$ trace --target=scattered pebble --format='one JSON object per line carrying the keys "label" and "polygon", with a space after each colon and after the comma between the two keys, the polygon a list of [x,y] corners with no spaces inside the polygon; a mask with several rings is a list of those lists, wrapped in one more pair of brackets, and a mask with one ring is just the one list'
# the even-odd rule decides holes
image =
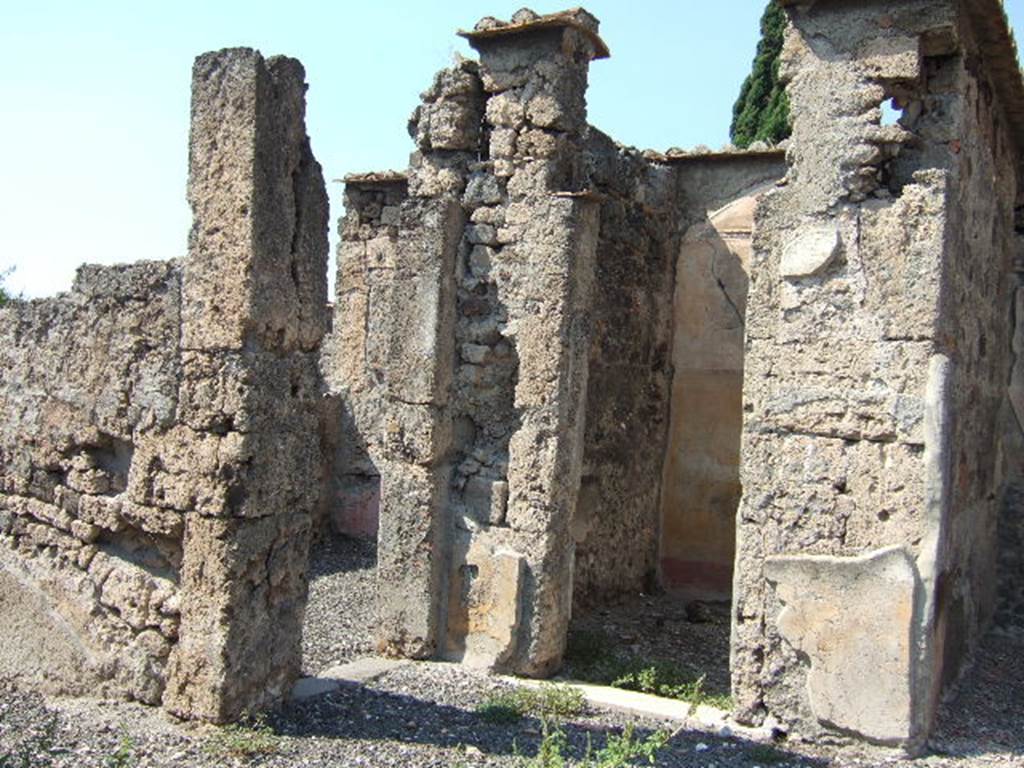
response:
{"label": "scattered pebble", "polygon": [[[131,765],[135,768],[206,768],[257,765],[267,768],[307,768],[314,765],[371,768],[523,767],[522,756],[534,755],[544,734],[541,723],[530,716],[511,724],[489,723],[475,712],[480,702],[509,685],[498,678],[452,664],[423,663],[394,668],[365,686],[345,685],[324,695],[288,704],[268,715],[269,738],[262,732],[267,753],[249,756],[226,754],[215,727],[177,721],[159,710],[130,703],[74,699],[49,699],[19,687],[15,680],[0,680],[0,764],[85,768]],[[862,745],[818,746],[781,742],[772,747],[742,740],[717,729],[679,731],[658,755],[659,768],[768,768],[875,768],[883,764],[915,768],[1022,768],[1024,759],[1024,645],[1019,634],[992,633],[978,654],[978,662],[965,678],[959,696],[944,706],[930,755],[912,763],[890,750]],[[370,629],[375,594],[372,545],[341,540],[317,548],[304,646],[306,669],[315,670],[364,655],[372,644]],[[641,739],[657,731],[675,731],[679,724],[603,711],[585,711],[562,726],[573,755],[582,756],[589,742],[599,750],[610,733],[620,735],[629,723]],[[648,633],[632,629],[647,649]],[[603,616],[620,622],[622,613],[612,610]],[[689,625],[715,629],[715,622]]]}

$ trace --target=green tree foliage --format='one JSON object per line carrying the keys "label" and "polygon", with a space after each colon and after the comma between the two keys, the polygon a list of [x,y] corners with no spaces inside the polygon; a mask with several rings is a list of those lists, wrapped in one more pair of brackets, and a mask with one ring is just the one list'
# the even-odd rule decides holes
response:
{"label": "green tree foliage", "polygon": [[761,20],[761,38],[759,42],[751,73],[744,82],[733,110],[733,119],[730,132],[733,143],[738,147],[745,148],[755,141],[763,141],[774,144],[788,137],[790,132],[789,102],[784,89],[779,82],[779,59],[782,48],[786,21],[785,13],[775,0],[770,0]]}
{"label": "green tree foliage", "polygon": [[0,306],[3,306],[9,302],[13,298],[3,283],[13,270],[10,269],[0,274]]}

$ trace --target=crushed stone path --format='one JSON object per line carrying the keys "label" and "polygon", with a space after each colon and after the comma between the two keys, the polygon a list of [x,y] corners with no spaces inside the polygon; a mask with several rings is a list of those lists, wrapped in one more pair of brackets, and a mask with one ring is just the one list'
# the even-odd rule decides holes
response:
{"label": "crushed stone path", "polygon": [[[362,685],[345,684],[323,695],[289,703],[267,716],[264,734],[179,722],[155,709],[131,703],[42,697],[10,680],[0,680],[0,765],[66,768],[150,768],[236,766],[304,767],[309,766],[430,768],[435,766],[527,768],[543,737],[543,724],[531,716],[510,724],[489,723],[476,708],[490,696],[511,684],[496,677],[444,663],[418,663],[395,667]],[[1018,633],[1004,630],[991,633],[954,697],[944,707],[930,755],[911,762],[894,751],[862,746],[815,746],[785,743],[770,746],[695,728],[678,729],[676,722],[590,708],[562,725],[573,757],[581,757],[589,741],[596,748],[631,724],[641,738],[657,730],[678,731],[658,756],[657,765],[672,768],[870,768],[889,766],[912,768],[1024,768],[1024,643]],[[373,546],[339,538],[318,548],[312,566],[311,594],[304,639],[304,667],[312,672],[372,654],[371,620],[375,603]],[[681,615],[664,620],[678,623],[676,637],[690,631],[722,633],[721,622],[707,621],[685,627]],[[625,617],[596,615],[613,635],[628,631]],[[265,747],[265,754],[240,755],[230,751],[237,747]],[[639,652],[645,652],[646,631],[635,633]],[[657,623],[655,601],[640,607]]]}

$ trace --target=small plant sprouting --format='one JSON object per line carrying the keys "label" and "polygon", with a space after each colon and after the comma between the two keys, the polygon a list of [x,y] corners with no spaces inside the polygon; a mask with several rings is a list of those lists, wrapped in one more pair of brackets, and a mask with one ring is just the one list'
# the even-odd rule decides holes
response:
{"label": "small plant sprouting", "polygon": [[526,716],[537,717],[543,720],[563,720],[580,714],[585,709],[585,701],[582,692],[571,686],[544,684],[536,688],[522,686],[497,692],[486,698],[477,708],[478,714],[488,722],[499,724],[513,723]]}
{"label": "small plant sprouting", "polygon": [[596,683],[684,701],[695,706],[705,704],[724,709],[731,709],[731,699],[727,694],[713,693],[706,690],[705,676],[695,677],[678,665],[662,661],[652,663],[636,656],[617,653],[611,650],[613,643],[602,632],[572,632],[569,637],[566,658],[574,673],[586,680]]}
{"label": "small plant sprouting", "polygon": [[[670,737],[669,733],[662,731],[652,733],[642,740],[637,737],[633,725],[629,724],[621,735],[612,734],[608,736],[605,746],[595,752],[589,738],[586,753],[578,765],[582,768],[625,768],[640,760],[649,765],[656,765],[657,754],[667,743]],[[552,727],[544,721],[542,740],[535,757],[525,763],[524,768],[566,768],[570,763],[568,739],[559,727]]]}
{"label": "small plant sprouting", "polygon": [[253,715],[246,714],[236,723],[229,724],[218,728],[216,733],[207,740],[205,748],[209,754],[219,757],[232,757],[251,758],[277,752],[280,747],[280,740],[266,721],[265,716],[261,714]]}
{"label": "small plant sprouting", "polygon": [[476,711],[485,721],[494,724],[508,724],[515,723],[523,717],[523,712],[518,698],[514,691],[503,691],[489,696],[477,706]]}
{"label": "small plant sprouting", "polygon": [[103,759],[103,768],[131,768],[134,764],[134,756],[135,742],[127,732],[123,732],[117,748]]}

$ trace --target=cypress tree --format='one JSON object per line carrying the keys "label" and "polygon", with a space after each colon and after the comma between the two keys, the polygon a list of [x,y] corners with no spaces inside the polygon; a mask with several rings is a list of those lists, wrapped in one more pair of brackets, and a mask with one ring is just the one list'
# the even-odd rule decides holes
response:
{"label": "cypress tree", "polygon": [[12,301],[14,297],[10,293],[6,286],[4,284],[11,273],[13,272],[14,268],[12,267],[4,271],[0,272],[0,307]]}
{"label": "cypress tree", "polygon": [[733,119],[730,130],[732,141],[738,147],[745,148],[755,141],[764,141],[773,145],[790,136],[789,102],[784,89],[779,82],[779,63],[787,17],[781,6],[774,0],[770,0],[761,20],[761,39],[758,44],[751,72],[742,85],[739,97],[733,109]]}

